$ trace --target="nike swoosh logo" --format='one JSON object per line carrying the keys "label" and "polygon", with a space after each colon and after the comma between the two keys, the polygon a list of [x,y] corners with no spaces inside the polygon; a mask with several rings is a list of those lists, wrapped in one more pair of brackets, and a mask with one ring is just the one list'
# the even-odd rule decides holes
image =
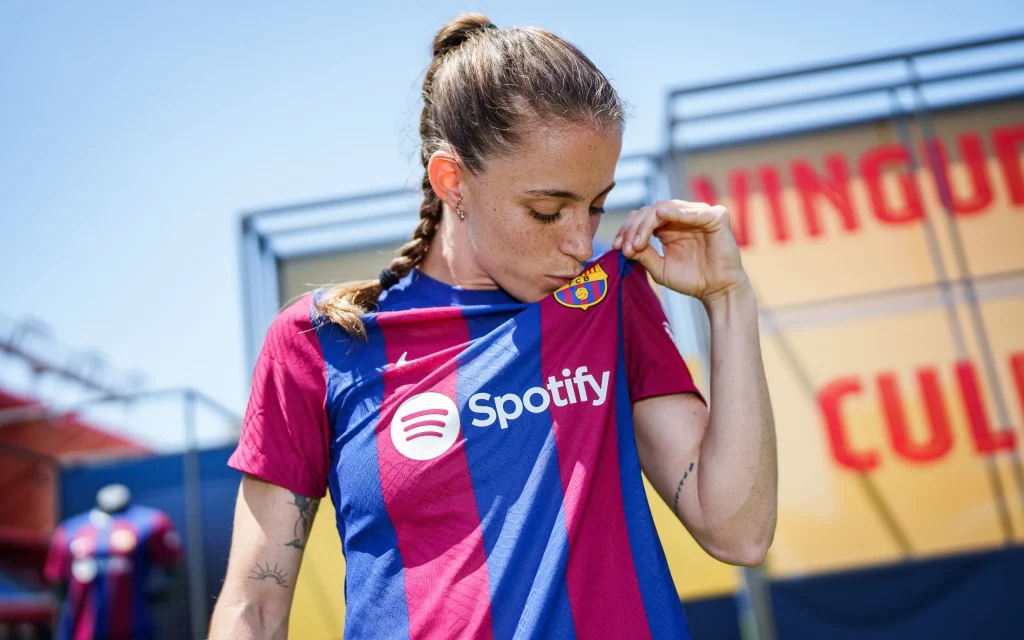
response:
{"label": "nike swoosh logo", "polygon": [[407,352],[403,352],[394,366],[397,368],[407,364],[406,358],[407,354]]}

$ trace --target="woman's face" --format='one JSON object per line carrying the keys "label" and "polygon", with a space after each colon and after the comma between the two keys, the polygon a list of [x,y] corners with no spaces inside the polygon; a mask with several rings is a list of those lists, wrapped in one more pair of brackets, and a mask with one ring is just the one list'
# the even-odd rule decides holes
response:
{"label": "woman's face", "polygon": [[617,128],[604,129],[588,124],[563,123],[536,126],[526,135],[513,153],[485,158],[485,169],[477,174],[464,173],[462,209],[466,211],[465,225],[475,268],[511,295],[524,302],[538,301],[575,278],[593,255],[593,239],[598,227],[606,197],[614,185],[614,171],[621,150],[622,134]]}

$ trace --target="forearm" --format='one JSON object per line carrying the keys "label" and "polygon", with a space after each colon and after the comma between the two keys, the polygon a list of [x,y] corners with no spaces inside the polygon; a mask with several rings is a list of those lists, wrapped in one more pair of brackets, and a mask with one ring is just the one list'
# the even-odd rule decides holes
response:
{"label": "forearm", "polygon": [[286,640],[288,628],[288,616],[286,611],[283,615],[273,612],[269,612],[257,601],[248,600],[230,603],[219,601],[212,618],[209,637],[213,640],[218,639],[243,640]]}
{"label": "forearm", "polygon": [[291,605],[302,557],[319,502],[271,484],[250,475],[244,475],[236,504],[232,545],[225,581],[211,621],[210,640],[261,639],[286,639]]}
{"label": "forearm", "polygon": [[705,303],[711,326],[711,353],[710,357],[711,403],[709,424],[701,444],[697,488],[704,521],[720,545],[729,547],[748,560],[763,558],[774,534],[777,510],[777,462],[773,415],[762,360],[758,330],[757,303],[751,287],[743,286]]}

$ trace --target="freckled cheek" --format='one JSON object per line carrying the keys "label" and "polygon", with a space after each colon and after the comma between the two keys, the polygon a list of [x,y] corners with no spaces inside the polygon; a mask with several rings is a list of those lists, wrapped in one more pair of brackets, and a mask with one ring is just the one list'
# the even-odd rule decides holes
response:
{"label": "freckled cheek", "polygon": [[557,252],[558,233],[557,225],[542,225],[534,222],[521,213],[517,219],[515,212],[496,212],[492,215],[499,216],[487,221],[497,223],[484,225],[478,236],[477,249],[479,253],[479,260],[493,268],[531,278],[544,274],[550,265],[550,257]]}

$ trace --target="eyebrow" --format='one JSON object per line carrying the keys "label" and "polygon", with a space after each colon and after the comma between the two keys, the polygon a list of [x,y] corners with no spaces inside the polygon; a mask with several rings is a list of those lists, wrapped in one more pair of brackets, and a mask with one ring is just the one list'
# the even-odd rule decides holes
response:
{"label": "eyebrow", "polygon": [[[526,194],[537,196],[572,200],[578,202],[583,201],[582,197],[570,191],[555,189],[538,189],[534,190],[528,190]],[[595,199],[599,198],[609,193],[615,186],[615,182],[613,182],[600,193]]]}

